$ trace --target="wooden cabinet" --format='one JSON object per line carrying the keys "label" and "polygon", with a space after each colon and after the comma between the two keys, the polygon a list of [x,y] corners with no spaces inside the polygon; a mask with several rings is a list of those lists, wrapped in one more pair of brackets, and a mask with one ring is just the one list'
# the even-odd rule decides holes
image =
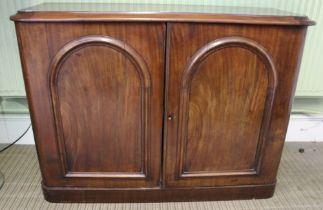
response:
{"label": "wooden cabinet", "polygon": [[[137,202],[238,199],[271,197],[274,191],[276,176],[288,123],[290,109],[295,87],[307,26],[314,23],[305,17],[293,16],[274,10],[249,10],[212,7],[165,6],[113,4],[43,4],[30,9],[20,11],[12,18],[16,25],[24,76],[43,181],[42,185],[46,199],[53,202]],[[94,8],[97,12],[83,11],[84,8]]]}

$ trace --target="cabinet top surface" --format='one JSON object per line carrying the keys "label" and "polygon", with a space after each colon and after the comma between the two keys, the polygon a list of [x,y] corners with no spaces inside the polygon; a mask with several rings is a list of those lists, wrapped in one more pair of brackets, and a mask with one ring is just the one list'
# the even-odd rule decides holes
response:
{"label": "cabinet top surface", "polygon": [[276,9],[266,8],[244,7],[231,7],[200,5],[174,5],[170,4],[166,5],[152,4],[98,3],[44,3],[25,9],[19,10],[17,14],[10,18],[15,21],[32,22],[56,22],[67,21],[71,22],[86,21],[134,21],[157,22],[206,22],[229,23],[254,24],[287,25],[312,25],[315,23],[304,16]]}

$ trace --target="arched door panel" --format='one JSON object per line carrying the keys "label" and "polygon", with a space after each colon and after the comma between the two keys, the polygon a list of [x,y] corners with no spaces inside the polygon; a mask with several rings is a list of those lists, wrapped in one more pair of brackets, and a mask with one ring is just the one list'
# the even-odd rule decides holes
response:
{"label": "arched door panel", "polygon": [[[170,186],[190,186],[194,179],[195,185],[203,186],[204,181],[209,187],[214,183],[226,182],[230,183],[236,177],[254,177],[260,173],[263,150],[263,146],[266,139],[277,82],[277,75],[274,63],[268,51],[260,44],[253,40],[240,36],[229,36],[212,40],[198,47],[190,57],[170,60],[170,87],[171,91],[179,91],[169,95],[169,114],[171,118],[168,122],[168,134],[166,156],[166,184]],[[176,34],[171,42],[174,45],[178,44]],[[184,69],[175,69],[176,61]]]}

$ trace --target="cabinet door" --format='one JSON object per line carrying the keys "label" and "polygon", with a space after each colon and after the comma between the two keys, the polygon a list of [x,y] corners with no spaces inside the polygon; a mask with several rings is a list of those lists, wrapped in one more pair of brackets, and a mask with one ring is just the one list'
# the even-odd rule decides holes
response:
{"label": "cabinet door", "polygon": [[303,29],[265,26],[224,25],[208,24],[172,24],[168,26],[169,32],[169,67],[167,109],[168,116],[166,121],[167,131],[165,158],[165,175],[166,186],[184,187],[189,186],[208,186],[266,184],[274,184],[288,121],[288,116],[298,62],[299,52],[302,46]]}
{"label": "cabinet door", "polygon": [[39,23],[35,24],[18,24],[18,28],[25,66],[24,70],[31,107],[36,139],[45,186],[123,187],[150,187],[159,185],[161,156],[161,139],[163,110],[164,52],[165,26],[161,24],[115,23]]}

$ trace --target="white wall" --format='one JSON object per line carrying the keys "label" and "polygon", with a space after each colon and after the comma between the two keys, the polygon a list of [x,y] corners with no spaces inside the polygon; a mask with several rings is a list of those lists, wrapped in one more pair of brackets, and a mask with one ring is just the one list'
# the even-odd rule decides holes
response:
{"label": "white wall", "polygon": [[316,20],[317,24],[313,27],[309,27],[299,79],[296,94],[298,96],[323,96],[323,84],[321,80],[323,73],[323,61],[322,57],[323,53],[323,0],[235,0],[0,0],[0,61],[1,65],[0,72],[0,95],[5,96],[10,96],[25,95],[22,76],[17,43],[15,32],[14,23],[9,20],[9,16],[15,14],[18,9],[26,8],[39,3],[46,2],[79,2],[83,3],[88,2],[114,2],[137,3],[181,4],[196,4],[209,5],[232,6],[260,7],[269,8],[276,8],[300,14],[308,15],[311,19]]}
{"label": "white wall", "polygon": [[287,134],[286,141],[305,141],[314,142],[312,141],[319,142],[317,141],[323,142],[323,115],[315,115],[293,114],[290,119],[289,126]]}
{"label": "white wall", "polygon": [[[314,141],[319,142],[323,142],[323,115],[318,117],[318,116],[312,117],[314,116],[296,115],[292,115],[290,120],[286,141],[290,142],[297,141],[303,141],[312,142]],[[26,134],[18,143],[19,144],[34,144],[32,129],[30,129]]]}

